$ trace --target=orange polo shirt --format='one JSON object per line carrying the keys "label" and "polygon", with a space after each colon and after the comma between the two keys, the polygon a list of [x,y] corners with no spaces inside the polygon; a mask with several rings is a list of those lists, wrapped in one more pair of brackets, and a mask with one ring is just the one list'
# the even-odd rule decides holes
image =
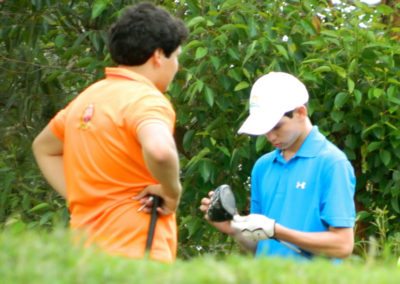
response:
{"label": "orange polo shirt", "polygon": [[[145,255],[145,245],[151,215],[137,211],[141,204],[131,199],[149,185],[158,183],[146,168],[137,134],[138,129],[147,123],[157,121],[168,126],[172,134],[175,122],[175,113],[170,102],[147,78],[126,69],[117,68],[106,68],[106,78],[91,85],[55,116],[50,123],[51,130],[64,144],[64,162],[67,192],[67,201],[71,216],[70,225],[73,229],[83,230],[87,237],[86,245],[93,244],[110,253],[139,259]],[[171,263],[176,257],[177,239],[177,230],[175,214],[158,217],[150,258]]]}

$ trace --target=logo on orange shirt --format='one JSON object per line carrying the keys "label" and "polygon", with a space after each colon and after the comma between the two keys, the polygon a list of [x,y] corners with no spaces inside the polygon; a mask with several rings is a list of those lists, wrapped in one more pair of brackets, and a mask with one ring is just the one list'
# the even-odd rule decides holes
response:
{"label": "logo on orange shirt", "polygon": [[94,106],[93,104],[89,104],[85,109],[83,113],[81,118],[80,129],[88,129],[90,125],[91,124],[89,124],[94,114]]}

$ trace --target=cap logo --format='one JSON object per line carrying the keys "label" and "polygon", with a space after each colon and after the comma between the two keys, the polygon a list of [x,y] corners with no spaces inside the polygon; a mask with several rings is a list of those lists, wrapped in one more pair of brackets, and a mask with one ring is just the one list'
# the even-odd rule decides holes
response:
{"label": "cap logo", "polygon": [[259,96],[254,96],[250,98],[249,107],[252,108],[260,108],[261,106],[261,102],[262,98]]}

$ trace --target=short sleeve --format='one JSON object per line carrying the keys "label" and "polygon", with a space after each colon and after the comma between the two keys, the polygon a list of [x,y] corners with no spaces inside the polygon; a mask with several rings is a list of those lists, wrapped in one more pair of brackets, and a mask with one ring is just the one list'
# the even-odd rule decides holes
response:
{"label": "short sleeve", "polygon": [[261,211],[260,204],[261,198],[259,195],[260,190],[259,179],[261,178],[257,170],[259,167],[256,166],[260,163],[256,163],[254,167],[253,168],[251,176],[251,196],[250,213],[253,214],[262,214],[262,209]]}
{"label": "short sleeve", "polygon": [[124,114],[124,118],[131,132],[135,135],[139,129],[141,127],[148,123],[153,122],[158,122],[166,124],[172,134],[174,130],[175,120],[175,113],[171,104],[165,97],[157,95],[148,95],[141,98],[141,99],[130,104]]}
{"label": "short sleeve", "polygon": [[65,108],[61,110],[51,119],[51,120],[49,124],[50,128],[55,136],[62,141],[64,141],[65,120],[66,118],[66,108]]}
{"label": "short sleeve", "polygon": [[321,214],[321,219],[328,225],[332,227],[353,227],[355,220],[355,207],[354,203],[355,181],[355,177],[353,168],[348,160],[341,160],[334,163],[327,170],[325,174],[324,187],[322,190],[321,202],[320,206]]}

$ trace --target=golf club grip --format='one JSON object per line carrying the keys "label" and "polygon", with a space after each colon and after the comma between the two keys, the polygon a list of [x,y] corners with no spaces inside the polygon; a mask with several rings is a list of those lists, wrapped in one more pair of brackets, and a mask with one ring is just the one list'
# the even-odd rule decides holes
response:
{"label": "golf club grip", "polygon": [[151,213],[149,228],[147,237],[146,246],[146,251],[150,251],[151,249],[152,244],[154,236],[157,219],[158,216],[157,209],[160,203],[160,197],[155,195],[153,197],[153,203]]}

